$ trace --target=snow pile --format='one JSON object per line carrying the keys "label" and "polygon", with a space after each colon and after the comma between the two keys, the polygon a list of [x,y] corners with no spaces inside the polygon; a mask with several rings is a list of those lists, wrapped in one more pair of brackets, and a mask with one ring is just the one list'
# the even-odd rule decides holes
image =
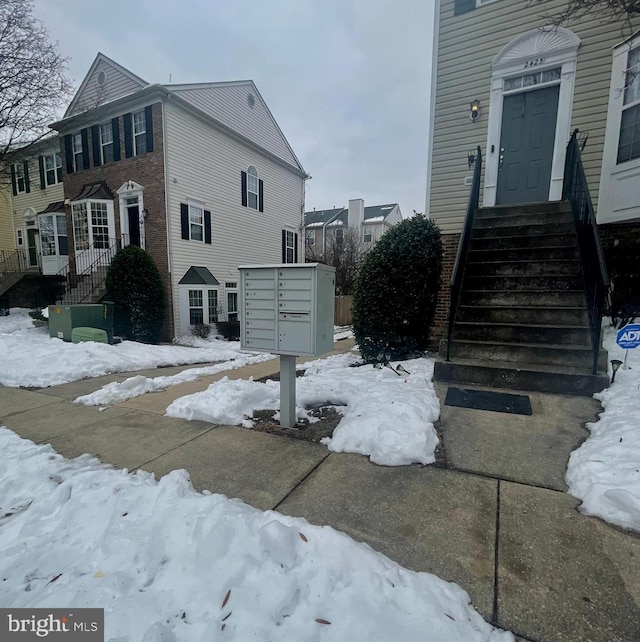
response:
{"label": "snow pile", "polygon": [[[401,363],[406,371],[400,375],[388,368],[376,369],[372,366],[351,367],[358,361],[354,354],[342,354],[304,364],[307,369],[304,376],[297,379],[297,418],[308,417],[305,406],[321,404],[334,405],[344,416],[331,438],[323,441],[333,452],[352,452],[370,456],[372,462],[383,465],[429,464],[435,461],[434,453],[438,440],[433,424],[439,417],[439,403],[432,384],[433,360],[417,359]],[[271,381],[261,383],[250,380],[231,381],[224,377],[204,391],[176,399],[167,409],[167,415],[192,420],[197,419],[214,423],[251,425],[251,418],[256,409],[279,409],[279,383]]]}
{"label": "snow pile", "polygon": [[351,326],[334,326],[334,336],[333,338],[334,342],[346,339],[350,339],[355,338]]}
{"label": "snow pile", "polygon": [[273,512],[263,512],[220,495],[200,494],[193,490],[185,471],[175,471],[158,481],[144,471],[133,475],[106,467],[87,455],[68,462],[48,446],[37,446],[0,427],[0,495],[3,509],[0,513],[0,604],[9,609],[53,606],[104,607],[106,640],[196,642],[220,639],[222,632],[231,640],[309,641],[323,639],[413,642],[427,638],[433,642],[489,642],[513,640],[511,633],[492,629],[470,605],[468,595],[461,588],[429,574],[410,572],[369,548],[328,527],[320,527]]}
{"label": "snow pile", "polygon": [[34,327],[33,319],[28,314],[29,310],[24,308],[10,308],[8,316],[0,316],[0,341],[2,341],[1,335],[9,334],[21,330],[29,329]]}
{"label": "snow pile", "polygon": [[273,355],[264,353],[259,355],[241,354],[235,360],[219,363],[212,366],[188,369],[178,374],[169,376],[147,377],[140,375],[130,377],[122,382],[112,382],[103,386],[95,392],[76,398],[75,403],[85,405],[101,405],[117,403],[152,392],[160,391],[172,386],[195,380],[202,376],[213,375],[223,371],[232,370],[273,359]]}
{"label": "snow pile", "polygon": [[115,345],[86,342],[78,344],[67,343],[57,338],[50,338],[46,328],[35,328],[27,310],[13,308],[9,316],[0,317],[0,384],[13,387],[24,386],[45,387],[113,373],[147,369],[163,366],[172,366],[235,360],[247,356],[240,352],[240,342],[228,342],[214,339],[206,342],[206,346],[197,348],[172,345],[155,346],[128,341]]}
{"label": "snow pile", "polygon": [[[592,435],[570,457],[566,475],[566,479],[570,494],[582,500],[581,511],[586,514],[600,517],[613,524],[640,531],[640,348],[628,352],[627,369],[618,370],[615,381],[609,388],[593,396],[601,401],[604,411],[597,422],[586,424]],[[616,329],[610,328],[605,331],[603,346],[609,353],[609,359],[624,359],[624,351],[615,343]]]}

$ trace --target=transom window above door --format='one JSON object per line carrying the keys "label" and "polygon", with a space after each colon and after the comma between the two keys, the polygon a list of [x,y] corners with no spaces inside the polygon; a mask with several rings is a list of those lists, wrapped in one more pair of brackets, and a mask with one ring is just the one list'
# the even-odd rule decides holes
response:
{"label": "transom window above door", "polygon": [[556,82],[561,80],[561,66],[555,68],[526,74],[513,78],[506,78],[504,81],[504,92],[509,91],[523,89],[548,83]]}

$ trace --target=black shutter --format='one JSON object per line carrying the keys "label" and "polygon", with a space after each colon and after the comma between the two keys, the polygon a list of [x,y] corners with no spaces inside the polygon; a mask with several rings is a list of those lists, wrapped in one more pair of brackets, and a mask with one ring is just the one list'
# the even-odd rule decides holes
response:
{"label": "black shutter", "polygon": [[101,160],[100,129],[98,125],[91,126],[92,138],[93,163],[94,167],[96,166],[101,166]]}
{"label": "black shutter", "polygon": [[153,152],[153,127],[152,110],[152,106],[147,106],[145,109],[145,116],[146,138],[146,142],[147,152]]}
{"label": "black shutter", "polygon": [[211,236],[211,212],[207,210],[204,210],[204,239],[205,243],[210,244],[212,243]]}
{"label": "black shutter", "polygon": [[181,209],[181,233],[182,239],[189,240],[190,237],[189,232],[189,212],[187,204],[181,203],[180,207]]}
{"label": "black shutter", "polygon": [[241,170],[241,200],[242,206],[247,207],[247,173]]}
{"label": "black shutter", "polygon": [[455,0],[454,15],[458,15],[472,11],[476,8],[476,0]]}
{"label": "black shutter", "polygon": [[73,155],[72,148],[71,135],[68,134],[64,136],[65,157],[67,174],[74,173],[73,160]]}
{"label": "black shutter", "polygon": [[259,210],[260,212],[264,212],[264,185],[262,180],[259,180]]}
{"label": "black shutter", "polygon": [[90,165],[89,160],[89,153],[88,134],[88,130],[89,129],[85,128],[81,130],[82,149],[83,155],[83,169],[88,169]]}
{"label": "black shutter", "polygon": [[12,192],[13,196],[17,196],[17,190],[16,175],[15,168],[14,164],[11,164],[11,174]]}
{"label": "black shutter", "polygon": [[120,161],[121,157],[120,152],[120,136],[119,117],[112,118],[113,147],[113,155],[114,161]]}
{"label": "black shutter", "polygon": [[[46,185],[44,165],[44,157],[39,155],[38,160],[39,169],[40,185],[40,189],[42,190],[46,189]],[[54,156],[54,162],[55,160],[55,154]]]}
{"label": "black shutter", "polygon": [[282,263],[286,263],[286,230],[282,230]]}
{"label": "black shutter", "polygon": [[294,235],[294,262],[298,264],[298,235],[296,232]]}
{"label": "black shutter", "polygon": [[23,167],[25,183],[25,192],[28,193],[30,192],[29,168],[28,162],[29,161],[25,160],[23,162]]}
{"label": "black shutter", "polygon": [[123,117],[124,132],[125,152],[125,157],[128,158],[132,157],[133,153],[132,126],[132,113],[126,113]]}

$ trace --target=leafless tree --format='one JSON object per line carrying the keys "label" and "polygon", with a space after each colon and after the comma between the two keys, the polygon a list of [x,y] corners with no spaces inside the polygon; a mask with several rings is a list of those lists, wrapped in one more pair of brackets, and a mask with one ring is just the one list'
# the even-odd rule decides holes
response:
{"label": "leafless tree", "polygon": [[336,271],[336,295],[349,295],[353,293],[353,286],[364,256],[367,250],[364,245],[358,229],[348,227],[341,228],[343,232],[341,236],[335,234],[334,230],[330,230],[326,243],[326,254],[323,262],[334,267]]}
{"label": "leafless tree", "polygon": [[0,0],[0,165],[4,166],[3,160],[13,149],[26,145],[37,140],[47,133],[47,126],[58,114],[58,110],[68,101],[72,87],[67,75],[67,60],[58,52],[58,43],[52,43],[44,25],[33,16],[33,0]]}
{"label": "leafless tree", "polygon": [[[619,22],[624,27],[631,28],[633,19],[640,17],[640,0],[567,0],[565,8],[559,10],[554,7],[548,15],[554,24],[561,25],[588,15],[598,18],[606,22]],[[545,5],[554,0],[532,0],[538,4]]]}

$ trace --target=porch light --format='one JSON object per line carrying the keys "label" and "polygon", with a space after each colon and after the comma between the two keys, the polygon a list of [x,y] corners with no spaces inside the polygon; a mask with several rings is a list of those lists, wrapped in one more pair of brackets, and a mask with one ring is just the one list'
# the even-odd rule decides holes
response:
{"label": "porch light", "polygon": [[612,361],[611,359],[612,374],[611,383],[613,383],[615,379],[616,373],[622,364],[623,363],[622,361],[617,359],[613,359]]}
{"label": "porch light", "polygon": [[146,219],[149,213],[147,209],[145,207],[142,211],[142,214],[145,219]]}
{"label": "porch light", "polygon": [[471,122],[475,122],[478,120],[480,113],[480,102],[477,98],[470,103],[470,114],[469,114]]}

